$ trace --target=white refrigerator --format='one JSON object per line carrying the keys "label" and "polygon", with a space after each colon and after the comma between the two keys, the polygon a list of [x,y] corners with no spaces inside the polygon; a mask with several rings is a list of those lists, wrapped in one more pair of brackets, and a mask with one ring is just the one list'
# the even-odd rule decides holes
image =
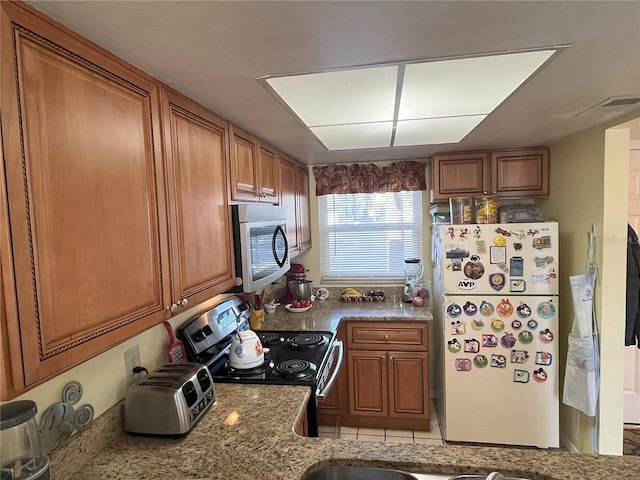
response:
{"label": "white refrigerator", "polygon": [[451,441],[530,446],[549,448],[559,447],[558,317],[558,224],[554,222],[536,223],[449,225],[435,226],[433,234],[434,288],[434,349],[439,361],[435,379],[435,402],[445,439]]}

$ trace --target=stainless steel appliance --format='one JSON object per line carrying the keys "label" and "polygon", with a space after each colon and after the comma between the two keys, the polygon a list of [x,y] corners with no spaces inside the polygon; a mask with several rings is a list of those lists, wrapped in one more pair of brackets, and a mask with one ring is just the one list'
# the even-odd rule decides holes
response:
{"label": "stainless steel appliance", "polygon": [[125,419],[125,430],[129,432],[150,435],[180,436],[188,432],[215,401],[214,385],[210,373],[204,365],[187,362],[183,363],[166,363],[138,382],[128,387],[125,399],[124,411]]}
{"label": "stainless steel appliance", "polygon": [[232,205],[232,214],[235,250],[236,274],[238,278],[238,289],[247,292],[254,292],[265,287],[283,275],[289,270],[290,264],[286,222],[287,216],[287,208],[279,206],[254,204]]}
{"label": "stainless steel appliance", "polygon": [[234,368],[230,365],[229,356],[232,334],[222,338],[212,333],[223,320],[239,313],[242,322],[246,322],[248,307],[240,298],[234,298],[224,302],[216,307],[214,312],[202,315],[186,322],[178,328],[178,335],[184,342],[187,349],[187,355],[190,360],[208,366],[214,383],[239,383],[262,384],[297,385],[310,386],[311,396],[307,405],[308,436],[317,436],[317,401],[327,394],[336,380],[343,356],[343,346],[341,341],[337,341],[334,332],[319,331],[260,330],[255,332],[258,336],[264,350],[264,363],[254,368]]}

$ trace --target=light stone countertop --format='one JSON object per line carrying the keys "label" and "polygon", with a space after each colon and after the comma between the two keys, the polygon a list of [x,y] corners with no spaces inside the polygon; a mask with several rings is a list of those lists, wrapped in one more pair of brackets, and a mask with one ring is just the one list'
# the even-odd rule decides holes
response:
{"label": "light stone countertop", "polygon": [[[640,457],[576,454],[555,450],[461,446],[441,446],[310,438],[300,437],[292,431],[304,409],[310,392],[307,387],[293,386],[216,384],[216,402],[189,434],[181,438],[158,438],[130,435],[123,431],[122,402],[96,419],[90,429],[74,436],[65,448],[51,456],[52,479],[162,479],[166,478],[197,479],[232,478],[236,480],[262,479],[285,480],[302,480],[306,472],[323,465],[367,465],[398,469],[416,473],[488,473],[496,469],[505,475],[529,478],[533,480],[611,480],[640,478]],[[339,305],[327,301],[315,303],[308,315],[288,312],[281,307],[264,321],[263,329],[297,329],[334,330],[341,318],[370,320],[431,319],[429,311],[389,302]],[[237,422],[230,424],[230,414],[237,415]]]}

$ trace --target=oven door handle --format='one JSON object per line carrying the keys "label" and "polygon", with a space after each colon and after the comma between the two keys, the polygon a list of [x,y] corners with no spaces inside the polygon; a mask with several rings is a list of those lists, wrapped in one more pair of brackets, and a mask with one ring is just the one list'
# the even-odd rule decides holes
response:
{"label": "oven door handle", "polygon": [[324,400],[326,396],[331,389],[337,378],[342,365],[342,363],[344,352],[343,342],[339,340],[335,342],[334,349],[338,349],[338,360],[333,364],[337,366],[336,367],[333,372],[330,378],[325,385],[322,391],[316,393],[316,399]]}

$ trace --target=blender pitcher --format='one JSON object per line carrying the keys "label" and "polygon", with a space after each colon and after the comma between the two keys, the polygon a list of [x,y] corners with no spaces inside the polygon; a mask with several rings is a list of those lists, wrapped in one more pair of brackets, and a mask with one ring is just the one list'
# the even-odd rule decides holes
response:
{"label": "blender pitcher", "polygon": [[28,400],[24,400],[0,405],[0,480],[49,480],[49,460],[46,454],[41,451],[39,432],[35,422],[35,416],[38,410],[35,402]]}
{"label": "blender pitcher", "polygon": [[405,277],[405,284],[402,296],[402,301],[406,303],[412,302],[417,292],[414,291],[422,278],[423,272],[423,266],[420,259],[414,258],[412,259],[405,259],[404,263]]}

